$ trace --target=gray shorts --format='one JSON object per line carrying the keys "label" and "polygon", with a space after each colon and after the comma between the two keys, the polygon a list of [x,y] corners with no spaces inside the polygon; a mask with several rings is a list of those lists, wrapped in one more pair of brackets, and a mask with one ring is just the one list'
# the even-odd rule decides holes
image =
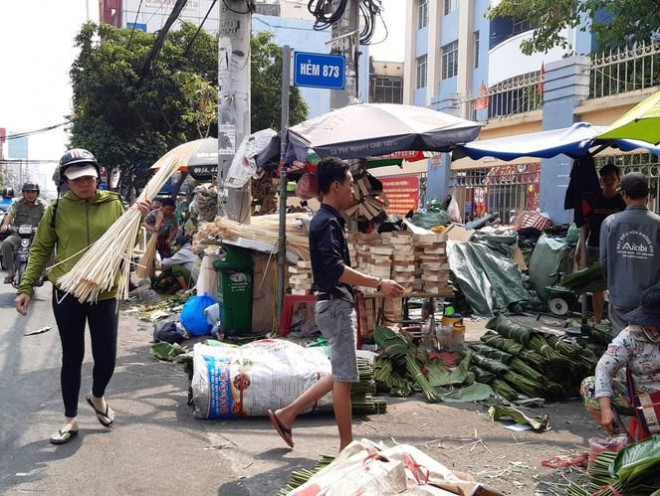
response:
{"label": "gray shorts", "polygon": [[322,333],[329,343],[330,347],[330,356],[333,380],[337,382],[359,382],[356,353],[357,337],[357,325],[356,314],[353,304],[345,300],[336,299],[332,300],[317,301],[315,305],[316,317],[316,322]]}

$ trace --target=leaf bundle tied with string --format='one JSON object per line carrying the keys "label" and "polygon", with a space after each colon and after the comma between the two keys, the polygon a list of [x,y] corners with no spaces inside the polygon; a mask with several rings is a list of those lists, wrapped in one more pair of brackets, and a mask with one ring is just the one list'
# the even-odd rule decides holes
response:
{"label": "leaf bundle tied with string", "polygon": [[[125,298],[128,294],[128,286],[133,253],[142,220],[142,213],[136,208],[130,208],[95,242],[91,245],[80,259],[68,273],[58,279],[58,285],[62,290],[73,295],[81,302],[96,302],[101,293],[111,290],[115,285],[119,285],[118,298]],[[179,168],[179,159],[172,154],[168,159],[166,154],[167,160],[148,183],[137,201],[151,200],[157,195],[169,178]]]}

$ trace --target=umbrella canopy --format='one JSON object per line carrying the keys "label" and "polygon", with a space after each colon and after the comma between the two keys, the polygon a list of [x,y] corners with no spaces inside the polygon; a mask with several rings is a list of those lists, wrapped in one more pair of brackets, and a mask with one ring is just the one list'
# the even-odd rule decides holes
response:
{"label": "umbrella canopy", "polygon": [[660,147],[642,141],[619,139],[606,141],[596,137],[602,134],[605,128],[600,126],[594,126],[586,122],[579,122],[569,127],[546,131],[516,135],[507,137],[476,141],[459,146],[453,153],[454,160],[467,156],[474,160],[478,160],[485,157],[492,157],[503,160],[508,161],[523,157],[544,158],[551,158],[563,153],[573,158],[586,156],[594,145],[604,144],[618,148],[623,151],[632,151],[636,149],[647,149],[653,153],[660,154]]}
{"label": "umbrella canopy", "polygon": [[660,144],[660,90],[641,102],[617,120],[603,133],[598,137],[602,139],[617,139],[621,138],[626,139],[640,140],[655,144]]}
{"label": "umbrella canopy", "polygon": [[176,157],[180,161],[179,172],[189,172],[196,179],[208,179],[217,174],[218,158],[218,142],[217,138],[211,137],[185,142],[169,151],[149,168],[156,170],[167,164],[172,156]]}
{"label": "umbrella canopy", "polygon": [[[156,170],[169,163],[169,161],[173,156],[177,158],[180,164],[179,171],[186,172],[189,165],[208,165],[212,163],[217,165],[217,138],[204,138],[187,142],[179,145],[166,153],[153,164],[150,169]],[[214,151],[215,157],[210,156]]]}
{"label": "umbrella canopy", "polygon": [[453,145],[474,140],[478,135],[483,124],[466,120],[447,114],[423,107],[394,104],[366,104],[362,103],[347,106],[313,118],[288,129],[289,147],[287,154],[287,163],[294,160],[305,161],[311,148],[319,157],[336,156],[347,159],[386,154],[402,150],[437,151],[435,152],[449,151]]}

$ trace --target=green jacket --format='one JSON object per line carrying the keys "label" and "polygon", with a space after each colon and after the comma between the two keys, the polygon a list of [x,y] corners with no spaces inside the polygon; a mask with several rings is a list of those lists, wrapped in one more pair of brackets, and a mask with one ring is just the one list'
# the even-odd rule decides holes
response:
{"label": "green jacket", "polygon": [[[34,291],[33,286],[48,265],[54,265],[48,276],[50,281],[56,286],[58,278],[69,272],[91,244],[98,240],[106,231],[124,212],[120,196],[115,192],[99,191],[89,203],[79,199],[69,191],[60,199],[56,217],[55,229],[51,228],[51,222],[55,202],[51,203],[39,225],[32,244],[25,274],[21,280],[18,292],[32,295]],[[111,290],[100,294],[98,299],[103,300],[117,297],[117,284]],[[51,257],[55,250],[55,256],[51,262]]]}

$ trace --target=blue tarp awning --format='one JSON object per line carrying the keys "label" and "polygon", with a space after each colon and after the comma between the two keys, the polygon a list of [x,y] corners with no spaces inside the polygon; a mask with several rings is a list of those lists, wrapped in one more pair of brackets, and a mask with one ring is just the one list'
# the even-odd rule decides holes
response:
{"label": "blue tarp awning", "polygon": [[601,145],[614,147],[624,151],[632,151],[636,149],[646,149],[655,154],[660,156],[660,146],[636,140],[600,140],[596,137],[603,133],[606,128],[601,126],[594,126],[585,122],[580,122],[566,128],[485,140],[475,141],[459,146],[452,156],[454,160],[467,156],[475,161],[485,157],[491,157],[506,161],[512,160],[523,157],[546,158],[551,158],[560,154],[564,154],[574,158],[587,155],[592,147]]}

